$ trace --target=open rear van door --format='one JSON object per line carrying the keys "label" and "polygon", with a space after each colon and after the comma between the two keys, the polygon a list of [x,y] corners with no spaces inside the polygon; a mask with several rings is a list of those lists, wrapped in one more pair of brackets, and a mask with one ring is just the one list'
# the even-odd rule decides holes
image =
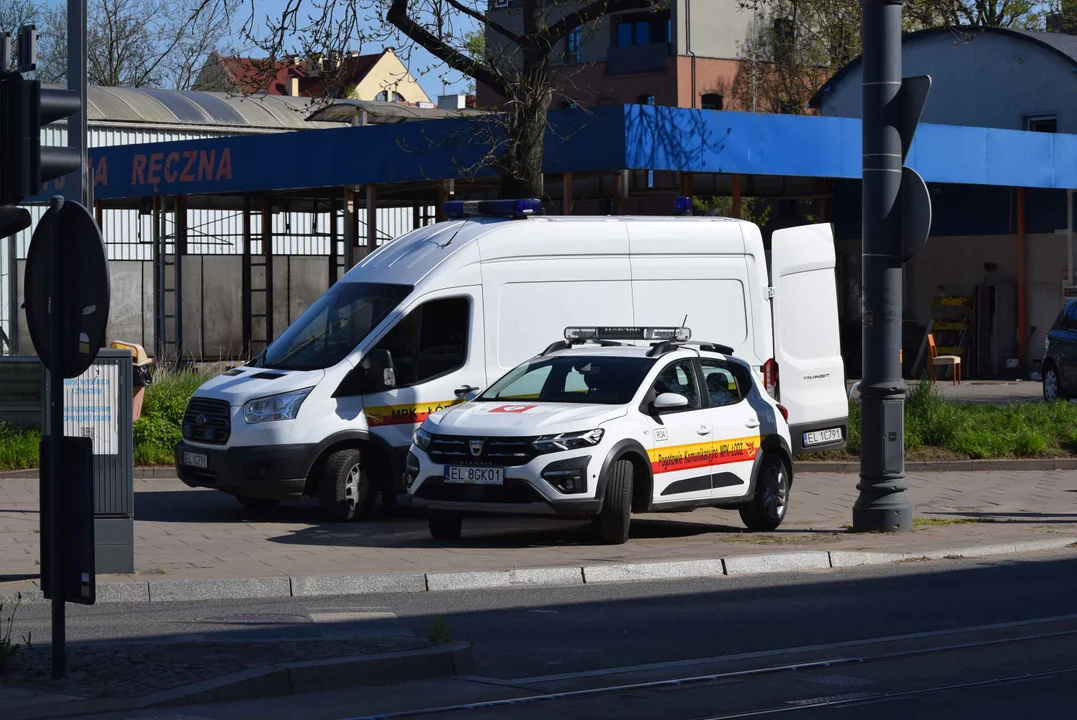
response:
{"label": "open rear van door", "polygon": [[836,259],[832,229],[829,224],[816,224],[774,231],[771,254],[773,297],[771,301],[776,369],[771,365],[768,375],[772,375],[778,401],[787,409],[794,454],[837,449],[844,446],[848,437],[848,403],[845,390],[844,364],[841,356],[836,278]]}

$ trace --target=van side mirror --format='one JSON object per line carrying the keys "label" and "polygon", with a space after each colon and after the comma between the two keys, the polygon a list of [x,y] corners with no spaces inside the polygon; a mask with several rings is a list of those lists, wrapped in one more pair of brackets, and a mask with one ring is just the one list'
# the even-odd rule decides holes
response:
{"label": "van side mirror", "polygon": [[361,360],[359,366],[365,371],[372,392],[391,389],[396,386],[395,369],[391,353],[384,349],[376,349],[371,351]]}
{"label": "van side mirror", "polygon": [[689,403],[688,399],[683,395],[672,393],[661,393],[655,399],[652,406],[656,412],[661,413],[688,407]]}

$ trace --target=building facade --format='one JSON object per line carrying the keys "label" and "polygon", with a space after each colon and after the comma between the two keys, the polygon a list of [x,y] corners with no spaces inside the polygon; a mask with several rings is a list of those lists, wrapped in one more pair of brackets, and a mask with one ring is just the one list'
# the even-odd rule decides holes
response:
{"label": "building facade", "polygon": [[[605,17],[578,29],[559,42],[553,51],[553,76],[559,95],[554,107],[629,104],[648,104],[720,110],[736,108],[731,95],[737,74],[742,47],[761,13],[743,8],[738,0],[674,0],[665,11],[626,13]],[[523,32],[520,0],[491,0],[489,17],[513,32]],[[495,57],[511,63],[505,38],[488,28],[486,42]],[[480,107],[496,106],[502,100],[495,91],[479,83],[477,90]],[[585,3],[567,3],[552,10],[550,24]]]}

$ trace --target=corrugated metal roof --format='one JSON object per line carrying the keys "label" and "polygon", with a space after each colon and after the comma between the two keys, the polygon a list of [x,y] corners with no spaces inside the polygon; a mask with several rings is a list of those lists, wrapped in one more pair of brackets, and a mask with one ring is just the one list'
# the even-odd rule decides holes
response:
{"label": "corrugated metal roof", "polygon": [[316,122],[306,120],[319,103],[310,99],[285,96],[240,96],[226,93],[106,87],[90,87],[88,93],[89,114],[88,121],[92,123],[143,123],[155,125],[197,125],[230,126],[276,130],[294,130],[337,126],[332,121],[321,120]]}
{"label": "corrugated metal roof", "polygon": [[461,117],[479,114],[485,112],[473,109],[455,110],[446,110],[435,108],[424,108],[398,103],[382,101],[369,101],[349,99],[337,99],[323,102],[321,106],[316,106],[306,119],[313,122],[325,122],[350,123],[357,112],[365,111],[368,124],[390,124],[411,121]]}

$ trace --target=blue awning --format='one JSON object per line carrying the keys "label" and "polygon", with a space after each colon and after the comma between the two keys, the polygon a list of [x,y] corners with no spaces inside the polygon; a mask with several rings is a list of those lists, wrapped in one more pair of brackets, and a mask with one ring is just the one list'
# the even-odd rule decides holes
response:
{"label": "blue awning", "polygon": [[[338,186],[432,181],[459,177],[478,165],[503,136],[497,123],[489,118],[456,119],[97,148],[90,151],[97,198],[110,199],[183,194],[234,194]],[[551,114],[551,128],[546,141],[545,169],[549,173],[633,170],[655,170],[842,179],[860,178],[861,131],[858,119],[757,114],[643,106],[608,106],[589,110],[568,110]],[[1077,188],[1077,136],[970,127],[922,125],[907,160],[928,182],[1038,188]]]}

